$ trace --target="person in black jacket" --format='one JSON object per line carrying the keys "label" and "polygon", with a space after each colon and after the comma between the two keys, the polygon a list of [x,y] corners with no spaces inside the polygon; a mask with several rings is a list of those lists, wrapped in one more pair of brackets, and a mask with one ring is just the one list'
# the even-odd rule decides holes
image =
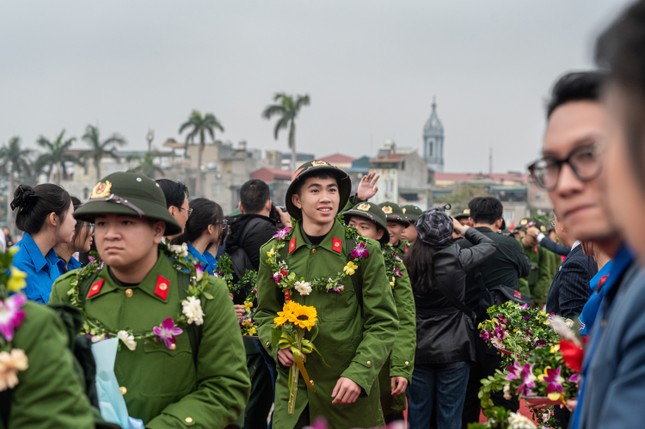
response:
{"label": "person in black jacket", "polygon": [[[418,234],[418,239],[405,257],[416,302],[417,322],[417,347],[412,382],[408,391],[410,429],[425,429],[429,427],[433,406],[436,401],[437,427],[444,429],[459,428],[469,372],[469,362],[474,359],[474,324],[471,313],[464,305],[467,272],[495,252],[495,243],[475,229],[462,225],[440,209],[433,209],[423,213],[416,223]],[[454,229],[474,245],[469,248],[460,248],[451,238]]]}

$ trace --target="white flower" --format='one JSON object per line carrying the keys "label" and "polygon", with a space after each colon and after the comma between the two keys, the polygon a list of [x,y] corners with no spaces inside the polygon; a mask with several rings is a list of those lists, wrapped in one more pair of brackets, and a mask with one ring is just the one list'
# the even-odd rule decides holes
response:
{"label": "white flower", "polygon": [[0,392],[15,387],[18,383],[18,379],[17,372],[26,370],[28,367],[28,360],[26,355],[23,350],[17,349],[13,349],[9,352],[0,352]]}
{"label": "white flower", "polygon": [[124,330],[120,330],[117,334],[118,339],[123,342],[128,349],[132,351],[136,349],[137,344],[135,340],[133,335]]}
{"label": "white flower", "polygon": [[492,344],[498,349],[504,349],[504,344],[500,339],[496,338],[492,338],[491,341]]}
{"label": "white flower", "polygon": [[187,317],[187,321],[189,324],[194,323],[197,325],[202,325],[203,323],[204,313],[202,309],[200,300],[192,296],[190,296],[182,302],[182,313]]}
{"label": "white flower", "polygon": [[511,384],[507,383],[503,386],[503,393],[504,399],[509,400],[513,399],[512,398],[511,392],[510,389],[510,385]]}
{"label": "white flower", "polygon": [[308,295],[312,292],[312,287],[310,283],[305,281],[299,281],[294,284],[295,289],[302,295]]}
{"label": "white flower", "polygon": [[92,343],[97,343],[103,340],[104,338],[104,336],[102,335],[92,335],[91,338],[90,337]]}
{"label": "white flower", "polygon": [[169,245],[169,250],[179,256],[184,257],[184,258],[188,256],[188,250],[187,243],[183,243],[180,245]]}
{"label": "white flower", "polygon": [[524,416],[518,413],[511,413],[508,419],[509,429],[536,429],[537,427],[531,420]]}

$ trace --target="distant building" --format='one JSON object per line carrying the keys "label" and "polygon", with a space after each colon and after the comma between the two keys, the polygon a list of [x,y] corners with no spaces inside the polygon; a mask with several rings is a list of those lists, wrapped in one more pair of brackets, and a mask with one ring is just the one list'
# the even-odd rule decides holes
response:
{"label": "distant building", "polygon": [[437,114],[436,107],[436,102],[433,97],[432,110],[429,119],[426,121],[423,132],[423,157],[428,167],[432,169],[435,172],[443,172],[444,168],[444,129],[442,123]]}

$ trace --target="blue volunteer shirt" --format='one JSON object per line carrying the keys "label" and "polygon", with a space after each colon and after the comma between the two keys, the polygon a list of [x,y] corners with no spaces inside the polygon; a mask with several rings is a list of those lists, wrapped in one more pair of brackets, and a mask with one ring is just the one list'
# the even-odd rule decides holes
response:
{"label": "blue volunteer shirt", "polygon": [[61,274],[57,265],[59,259],[54,250],[50,249],[48,253],[44,256],[33,239],[30,234],[24,232],[22,240],[14,246],[20,250],[14,255],[12,265],[19,269],[27,274],[26,282],[26,286],[23,291],[29,300],[41,303],[48,303],[51,293],[53,283]]}
{"label": "blue volunteer shirt", "polygon": [[62,258],[58,258],[58,260],[57,264],[60,274],[64,274],[75,269],[81,268],[81,263],[77,259],[72,256],[67,264],[65,262]]}
{"label": "blue volunteer shirt", "polygon": [[214,264],[211,259],[210,261],[208,257],[210,254],[208,251],[203,254],[198,251],[193,245],[187,242],[188,251],[191,256],[199,263],[204,271],[214,276],[216,268],[216,259]]}

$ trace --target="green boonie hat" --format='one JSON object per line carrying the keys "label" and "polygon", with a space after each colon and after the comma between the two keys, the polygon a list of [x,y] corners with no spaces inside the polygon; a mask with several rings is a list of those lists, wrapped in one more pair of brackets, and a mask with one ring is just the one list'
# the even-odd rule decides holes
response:
{"label": "green boonie hat", "polygon": [[166,225],[165,235],[174,235],[182,232],[181,228],[167,210],[165,197],[162,190],[156,182],[145,175],[127,172],[116,172],[105,177],[95,185],[88,201],[81,205],[73,214],[76,219],[89,222],[93,222],[96,217],[105,214],[111,214],[142,217],[164,221]]}
{"label": "green boonie hat", "polygon": [[339,189],[340,201],[338,210],[340,210],[347,204],[351,191],[351,180],[345,171],[325,161],[315,160],[303,164],[297,169],[293,176],[286,194],[286,207],[289,214],[294,218],[300,220],[302,216],[301,210],[292,203],[292,196],[296,193],[296,189],[301,185],[306,178],[322,174],[330,174],[336,177]]}
{"label": "green boonie hat", "polygon": [[452,217],[457,220],[470,217],[470,209],[466,209],[462,212],[454,215]]}
{"label": "green boonie hat", "polygon": [[392,202],[387,201],[380,204],[379,205],[386,216],[386,220],[390,222],[397,222],[402,224],[407,227],[410,222],[405,216],[403,212],[401,207],[397,204]]}
{"label": "green boonie hat", "polygon": [[409,205],[405,205],[401,207],[403,213],[410,223],[413,224],[416,222],[423,212],[420,208],[414,205],[410,204]]}
{"label": "green boonie hat", "polygon": [[343,217],[346,223],[349,223],[350,217],[356,216],[364,218],[376,223],[376,225],[384,230],[384,233],[379,242],[383,244],[388,243],[390,238],[387,228],[387,223],[385,215],[379,205],[363,202],[356,205],[343,213]]}

